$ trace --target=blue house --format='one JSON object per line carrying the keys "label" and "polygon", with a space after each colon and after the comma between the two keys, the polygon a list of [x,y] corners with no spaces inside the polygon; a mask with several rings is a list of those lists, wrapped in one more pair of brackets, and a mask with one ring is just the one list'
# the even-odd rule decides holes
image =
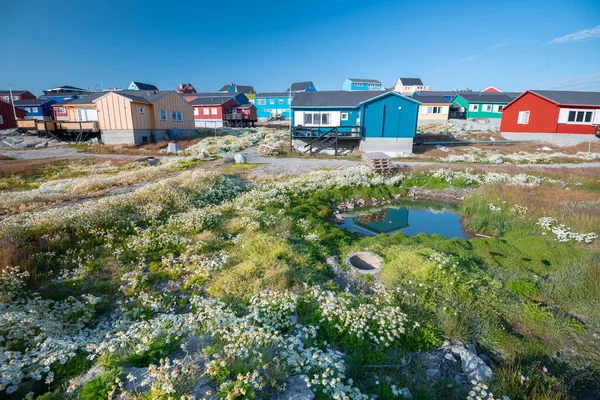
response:
{"label": "blue house", "polygon": [[381,82],[377,80],[370,79],[366,79],[348,78],[344,83],[342,89],[345,91],[365,91],[370,90],[379,91],[384,90]]}
{"label": "blue house", "polygon": [[312,92],[316,91],[316,87],[314,85],[312,81],[304,81],[302,82],[296,82],[292,83],[288,89],[287,88],[286,92],[298,93],[296,92]]}
{"label": "blue house", "polygon": [[382,91],[318,91],[316,92],[300,92],[295,95],[291,104],[292,114],[292,146],[300,151],[309,152],[318,151],[339,154],[346,154],[358,146],[362,152],[383,152],[392,157],[412,152],[413,139],[416,133],[419,102],[394,92]]}
{"label": "blue house", "polygon": [[292,83],[285,92],[268,92],[256,94],[254,101],[254,103],[257,108],[257,114],[258,120],[264,121],[272,118],[283,119],[290,119],[290,103],[296,93],[305,92],[315,92],[316,89],[312,81],[305,81],[303,82],[296,82]]}
{"label": "blue house", "polygon": [[43,99],[39,99],[29,100],[20,100],[14,101],[14,106],[24,110],[27,114],[24,119],[48,120],[52,120],[52,105],[56,103],[56,101],[52,99]]}
{"label": "blue house", "polygon": [[272,118],[289,119],[290,117],[290,105],[293,94],[289,92],[273,92],[271,93],[261,93],[257,94],[254,100],[254,103],[257,108],[257,114],[258,120],[267,120]]}
{"label": "blue house", "polygon": [[38,98],[45,99],[52,99],[57,102],[61,102],[65,100],[75,99],[82,98],[86,96],[90,93],[84,89],[68,85],[58,87],[49,89],[43,91],[43,94]]}

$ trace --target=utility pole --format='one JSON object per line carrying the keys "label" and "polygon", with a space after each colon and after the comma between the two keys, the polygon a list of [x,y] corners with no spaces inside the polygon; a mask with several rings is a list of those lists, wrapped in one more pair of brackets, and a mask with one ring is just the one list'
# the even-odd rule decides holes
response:
{"label": "utility pole", "polygon": [[13,114],[14,114],[15,121],[17,120],[17,116],[12,93],[12,89],[9,85],[9,90],[10,98],[13,110]]}

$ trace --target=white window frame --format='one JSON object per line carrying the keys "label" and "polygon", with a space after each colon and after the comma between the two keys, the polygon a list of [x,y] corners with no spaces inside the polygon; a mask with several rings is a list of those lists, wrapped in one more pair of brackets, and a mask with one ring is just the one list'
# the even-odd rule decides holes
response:
{"label": "white window frame", "polygon": [[63,107],[57,107],[56,112],[59,113],[63,113],[65,112],[65,108]]}
{"label": "white window frame", "polygon": [[474,112],[479,112],[479,104],[470,104],[469,107],[469,111]]}
{"label": "white window frame", "polygon": [[492,112],[493,108],[493,105],[491,104],[482,104],[482,112]]}
{"label": "white window frame", "polygon": [[172,121],[177,122],[181,122],[182,120],[182,112],[178,111],[172,111]]}
{"label": "white window frame", "polygon": [[266,99],[257,99],[257,104],[260,105],[266,105]]}
{"label": "white window frame", "polygon": [[145,114],[145,108],[143,107],[139,107],[138,110],[139,114]]}
{"label": "white window frame", "polygon": [[204,107],[203,110],[203,115],[210,115],[210,109],[208,107]]}
{"label": "white window frame", "polygon": [[218,115],[218,112],[216,107],[211,107],[211,115]]}
{"label": "white window frame", "polygon": [[[330,126],[331,120],[331,113],[325,112],[304,112],[304,126]],[[307,118],[310,114],[311,123],[307,123]],[[315,124],[315,119],[319,121]],[[326,122],[322,121],[326,120]]]}
{"label": "white window frame", "polygon": [[270,99],[269,102],[270,105],[274,105],[275,104],[275,100],[274,99]]}
{"label": "white window frame", "polygon": [[349,113],[345,112],[342,112],[340,115],[340,120],[343,121],[348,121]]}
{"label": "white window frame", "polygon": [[166,121],[168,120],[167,115],[167,113],[165,109],[160,109],[159,112],[159,117],[161,121]]}
{"label": "white window frame", "polygon": [[525,125],[529,123],[530,115],[530,111],[519,111],[517,124],[523,124]]}
{"label": "white window frame", "polygon": [[[568,111],[566,124],[590,125],[593,124],[594,118],[594,110],[584,109],[569,109]],[[575,117],[573,121],[570,121],[570,117],[573,112]],[[586,116],[589,112],[590,116],[590,117],[589,121],[585,121]],[[582,120],[578,121],[577,119],[580,114],[582,116]]]}
{"label": "white window frame", "polygon": [[429,114],[441,114],[441,111],[442,107],[440,106],[428,106],[426,109],[426,113]]}
{"label": "white window frame", "polygon": [[199,111],[198,108],[194,107],[194,115],[197,116],[199,115]]}

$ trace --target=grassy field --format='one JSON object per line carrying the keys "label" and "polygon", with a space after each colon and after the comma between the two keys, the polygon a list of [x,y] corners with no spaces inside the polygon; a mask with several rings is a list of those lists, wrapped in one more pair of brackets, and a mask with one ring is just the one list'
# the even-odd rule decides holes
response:
{"label": "grassy field", "polygon": [[[403,398],[398,389],[407,387],[415,399],[459,399],[468,397],[473,385],[430,375],[425,355],[436,353],[444,342],[474,344],[494,373],[484,391],[515,399],[571,399],[600,396],[600,225],[600,180],[587,170],[537,172],[529,175],[511,166],[503,170],[415,169],[381,177],[359,167],[317,172],[302,177],[250,180],[252,166],[200,162],[195,159],[170,158],[157,165],[66,163],[13,168],[13,173],[2,178],[24,183],[1,187],[3,218],[0,222],[0,397],[53,399],[158,398],[275,398],[292,376],[300,376],[317,398]],[[435,235],[362,237],[339,228],[332,222],[336,204],[347,200],[404,198],[412,186],[434,190],[458,188],[471,190],[459,208],[468,229],[491,237],[460,240]],[[372,278],[351,274],[343,264],[338,272],[325,263],[329,256],[342,260],[354,251],[373,251],[385,260],[381,272]],[[114,188],[132,188],[115,194]]]}

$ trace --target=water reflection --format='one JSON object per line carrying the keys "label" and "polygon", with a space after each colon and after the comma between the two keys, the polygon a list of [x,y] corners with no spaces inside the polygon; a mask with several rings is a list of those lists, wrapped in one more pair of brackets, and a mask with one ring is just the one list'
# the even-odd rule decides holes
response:
{"label": "water reflection", "polygon": [[450,203],[420,202],[402,202],[378,208],[369,208],[345,215],[344,221],[338,226],[368,236],[375,236],[383,233],[389,235],[400,231],[409,236],[413,236],[421,233],[430,234],[438,234],[448,238],[456,238],[467,239],[472,236],[465,231],[462,222],[462,217],[457,214],[457,206]]}

